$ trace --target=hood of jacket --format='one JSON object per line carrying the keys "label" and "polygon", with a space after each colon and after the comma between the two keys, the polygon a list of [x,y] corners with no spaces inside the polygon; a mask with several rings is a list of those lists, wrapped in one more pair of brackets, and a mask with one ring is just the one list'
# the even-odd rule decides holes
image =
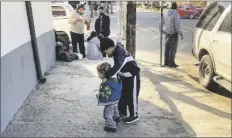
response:
{"label": "hood of jacket", "polygon": [[99,41],[98,37],[97,36],[89,39],[88,38],[88,42],[93,43],[98,43]]}
{"label": "hood of jacket", "polygon": [[119,91],[121,91],[122,87],[121,81],[117,80],[119,79],[114,78],[110,78],[109,80],[104,83],[108,85],[112,88],[112,89],[118,92]]}

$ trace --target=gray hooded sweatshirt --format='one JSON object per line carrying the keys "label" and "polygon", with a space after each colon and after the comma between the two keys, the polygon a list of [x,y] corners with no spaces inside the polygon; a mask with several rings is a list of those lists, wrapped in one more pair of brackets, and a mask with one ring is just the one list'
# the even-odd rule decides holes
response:
{"label": "gray hooded sweatshirt", "polygon": [[[169,9],[171,10],[168,10],[168,12],[164,14],[163,19],[163,31],[168,34],[173,34],[178,33],[179,35],[183,35],[183,34],[180,27],[180,17],[177,11],[173,9]],[[161,22],[160,20],[159,27],[161,31]]]}
{"label": "gray hooded sweatshirt", "polygon": [[99,60],[103,58],[102,54],[100,50],[100,39],[99,41],[98,37],[95,37],[91,39],[87,42],[87,58],[91,60]]}

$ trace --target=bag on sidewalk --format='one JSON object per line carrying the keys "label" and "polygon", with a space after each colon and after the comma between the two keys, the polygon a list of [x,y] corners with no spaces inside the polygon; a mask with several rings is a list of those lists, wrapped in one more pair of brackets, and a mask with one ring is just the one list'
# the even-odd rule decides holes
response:
{"label": "bag on sidewalk", "polygon": [[81,59],[83,58],[83,55],[79,53],[71,53],[67,50],[65,48],[62,43],[57,43],[56,50],[56,59],[59,61],[72,62],[70,61]]}
{"label": "bag on sidewalk", "polygon": [[63,52],[65,51],[61,52],[58,58],[58,61],[62,61],[69,62],[73,61],[73,58],[75,57],[71,56],[73,55],[67,52]]}

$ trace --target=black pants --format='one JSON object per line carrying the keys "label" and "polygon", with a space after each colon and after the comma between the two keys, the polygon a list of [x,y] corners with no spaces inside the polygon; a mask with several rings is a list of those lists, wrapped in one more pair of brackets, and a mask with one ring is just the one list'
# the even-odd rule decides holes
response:
{"label": "black pants", "polygon": [[174,64],[175,62],[175,56],[177,51],[178,39],[178,35],[176,34],[173,35],[167,34],[165,36],[165,52],[164,57],[165,55],[164,60],[165,64]]}
{"label": "black pants", "polygon": [[77,53],[77,42],[79,44],[79,48],[80,52],[83,56],[84,57],[86,57],[85,51],[84,40],[84,34],[81,34],[70,32],[71,34],[72,43],[73,47],[73,52]]}
{"label": "black pants", "polygon": [[122,89],[122,94],[118,104],[119,114],[122,115],[127,115],[127,107],[129,108],[129,112],[131,117],[135,117],[138,116],[138,97],[140,89],[140,75],[139,73],[136,75],[131,77],[125,78],[120,76],[120,78],[122,81],[123,88]]}

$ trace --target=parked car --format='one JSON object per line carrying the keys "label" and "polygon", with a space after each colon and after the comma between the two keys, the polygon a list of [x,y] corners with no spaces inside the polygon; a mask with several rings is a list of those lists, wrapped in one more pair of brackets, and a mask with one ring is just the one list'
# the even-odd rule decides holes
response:
{"label": "parked car", "polygon": [[[64,32],[68,35],[70,40],[71,40],[70,29],[70,24],[68,22],[68,18],[73,11],[74,11],[73,7],[69,4],[64,4],[60,3],[62,4],[56,3],[58,4],[53,4],[51,5],[53,18],[53,23],[55,30],[60,32]],[[85,29],[87,28],[85,25],[84,35],[85,33],[85,41],[90,34],[90,30]]]}
{"label": "parked car", "polygon": [[201,15],[204,9],[204,8],[199,6],[195,6],[196,9],[199,13]]}
{"label": "parked car", "polygon": [[205,87],[209,89],[213,86],[214,82],[215,82],[227,89],[231,92],[231,35],[232,31],[231,24],[231,2],[213,2],[205,8],[197,23],[195,27],[193,38],[193,44],[194,44],[192,52],[195,57],[200,61],[199,70],[199,82]]}
{"label": "parked car", "polygon": [[191,4],[183,4],[185,5],[180,5],[177,7],[177,11],[179,14],[181,18],[188,18],[193,19],[200,16],[200,12]]}

